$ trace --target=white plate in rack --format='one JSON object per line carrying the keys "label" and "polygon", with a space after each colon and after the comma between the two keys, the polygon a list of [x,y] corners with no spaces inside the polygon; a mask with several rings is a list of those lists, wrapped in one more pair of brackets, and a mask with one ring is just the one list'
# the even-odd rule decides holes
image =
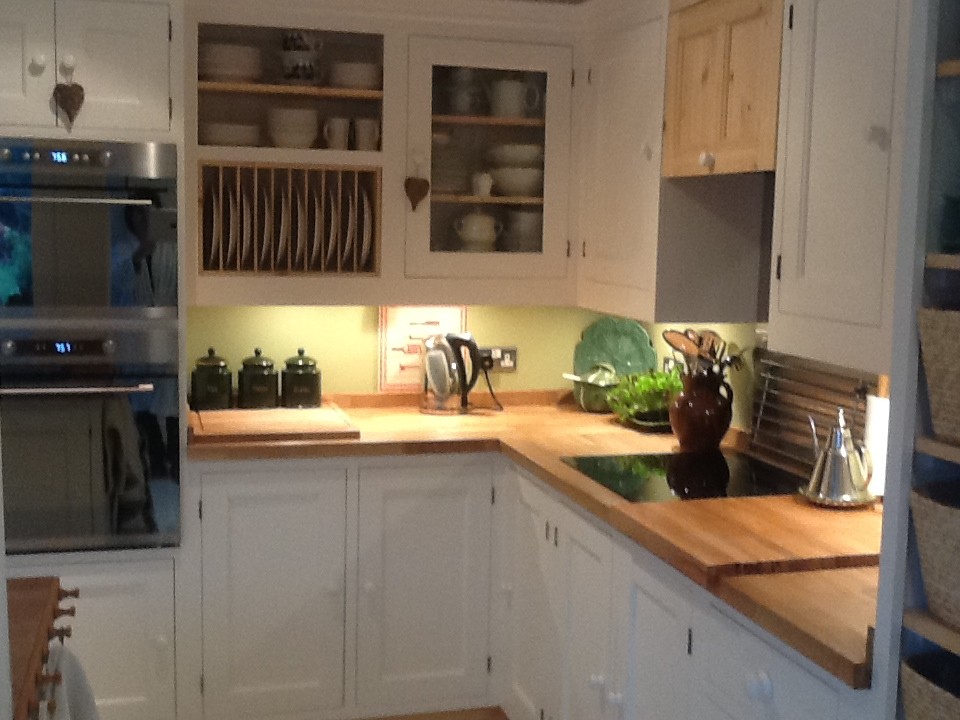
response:
{"label": "white plate in rack", "polygon": [[306,257],[307,223],[307,215],[305,199],[306,188],[303,194],[296,190],[297,202],[297,236],[294,260],[294,265],[296,269],[303,269],[305,263]]}
{"label": "white plate in rack", "polygon": [[355,191],[347,190],[347,228],[345,236],[343,256],[342,257],[342,265],[344,269],[353,269],[351,262],[354,242],[356,237],[356,204]]}
{"label": "white plate in rack", "polygon": [[228,241],[225,264],[230,269],[234,269],[238,242],[240,233],[239,210],[236,196],[232,188],[228,188],[229,225],[228,236]]}
{"label": "white plate in rack", "polygon": [[270,196],[266,189],[263,190],[263,228],[261,238],[260,268],[267,268],[270,258],[270,250],[273,242],[272,227],[272,217]]}
{"label": "white plate in rack", "polygon": [[281,208],[280,213],[281,219],[279,235],[279,241],[276,262],[276,267],[280,268],[285,265],[288,238],[289,234],[290,219],[287,207],[287,198],[285,193],[281,192]]}
{"label": "white plate in rack", "polygon": [[215,191],[210,192],[212,214],[211,221],[211,237],[210,252],[206,269],[211,270],[220,269],[219,257],[222,243],[222,229],[221,206],[219,196]]}
{"label": "white plate in rack", "polygon": [[316,269],[322,254],[323,236],[323,221],[322,204],[319,198],[316,188],[314,188],[312,193],[314,212],[313,235],[313,245],[309,265],[311,269]]}
{"label": "white plate in rack", "polygon": [[333,190],[328,191],[329,209],[328,231],[327,242],[327,252],[325,262],[326,269],[336,270],[336,267],[331,264],[335,258],[338,245],[339,225],[339,215],[335,196]]}
{"label": "white plate in rack", "polygon": [[241,266],[248,265],[251,260],[253,247],[252,204],[245,193],[241,192],[240,199],[240,203],[242,219],[242,234],[240,254],[240,258]]}
{"label": "white plate in rack", "polygon": [[359,270],[364,270],[368,261],[372,245],[373,230],[372,223],[372,210],[370,200],[365,188],[361,188],[362,220],[362,242],[360,251]]}

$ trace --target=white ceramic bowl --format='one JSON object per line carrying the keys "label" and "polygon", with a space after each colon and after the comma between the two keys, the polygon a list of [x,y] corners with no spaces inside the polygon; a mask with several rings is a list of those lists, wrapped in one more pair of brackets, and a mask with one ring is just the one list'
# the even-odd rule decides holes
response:
{"label": "white ceramic bowl", "polygon": [[230,123],[203,122],[199,124],[198,135],[200,143],[206,145],[241,146],[255,146],[259,144],[260,129],[257,125]]}
{"label": "white ceramic bowl", "polygon": [[488,152],[489,159],[496,165],[502,167],[515,167],[524,168],[541,166],[544,154],[544,147],[539,144],[528,144],[511,143],[492,146]]}
{"label": "white ceramic bowl", "polygon": [[319,126],[319,111],[313,108],[272,108],[268,111],[267,118],[268,128],[273,129],[297,131],[311,130],[315,133]]}
{"label": "white ceramic bowl", "polygon": [[272,142],[275,147],[297,148],[311,148],[316,141],[318,134],[318,129],[314,128],[309,130],[291,130],[275,128],[269,128],[269,135]]}
{"label": "white ceramic bowl", "polygon": [[505,167],[490,169],[490,173],[494,180],[494,191],[501,196],[537,196],[542,192],[543,170],[539,168]]}
{"label": "white ceramic bowl", "polygon": [[331,63],[330,74],[330,85],[334,87],[358,89],[380,89],[382,82],[382,69],[379,64],[358,62],[345,62],[341,61]]}
{"label": "white ceramic bowl", "polygon": [[262,73],[262,60],[259,48],[243,45],[210,43],[201,45],[199,49],[198,68],[200,76],[206,79],[229,80],[251,80],[258,79]]}

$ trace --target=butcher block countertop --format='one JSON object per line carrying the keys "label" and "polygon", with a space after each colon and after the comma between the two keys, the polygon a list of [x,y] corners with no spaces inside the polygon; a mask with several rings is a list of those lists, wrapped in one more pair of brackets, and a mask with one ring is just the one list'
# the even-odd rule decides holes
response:
{"label": "butcher block countertop", "polygon": [[[677,449],[674,436],[641,433],[621,426],[609,415],[585,414],[572,405],[556,401],[556,394],[504,396],[505,412],[486,410],[463,416],[422,415],[408,396],[338,396],[332,399],[360,434],[356,439],[218,441],[210,436],[188,448],[192,460],[226,460],[399,455],[498,451],[619,532],[632,539],[854,689],[870,686],[869,644],[875,610],[882,515],[880,507],[841,511],[816,508],[793,496],[732,498],[639,504],[629,502],[562,462],[561,456],[668,452]],[[738,444],[737,433],[731,432],[727,442]]]}

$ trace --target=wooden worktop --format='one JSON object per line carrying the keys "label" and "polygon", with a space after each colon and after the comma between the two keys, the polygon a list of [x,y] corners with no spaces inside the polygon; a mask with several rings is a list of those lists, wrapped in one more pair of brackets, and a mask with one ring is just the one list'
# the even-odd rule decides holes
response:
{"label": "wooden worktop", "polygon": [[[411,403],[370,406],[347,397],[334,399],[360,433],[360,438],[325,441],[213,442],[189,446],[189,456],[195,460],[222,460],[391,455],[499,451],[592,514],[717,595],[838,678],[855,688],[869,686],[868,633],[874,619],[882,514],[879,508],[841,511],[816,508],[794,497],[731,498],[643,504],[631,503],[560,461],[561,456],[668,452],[677,449],[674,436],[647,434],[624,428],[610,416],[590,414],[564,403],[512,404],[507,397],[503,413],[489,410],[462,416],[424,415]],[[810,602],[831,607],[831,612],[808,619]],[[844,568],[867,568],[849,574]]]}

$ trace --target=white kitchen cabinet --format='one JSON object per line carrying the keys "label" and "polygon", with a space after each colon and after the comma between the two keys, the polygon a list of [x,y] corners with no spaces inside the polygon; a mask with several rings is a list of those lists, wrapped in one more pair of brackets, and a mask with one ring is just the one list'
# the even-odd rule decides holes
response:
{"label": "white kitchen cabinet", "polygon": [[610,659],[612,547],[611,538],[583,520],[518,473],[513,473],[513,527],[514,563],[510,574],[511,596],[509,679],[505,709],[511,718],[553,720],[603,718]]}
{"label": "white kitchen cabinet", "polygon": [[42,558],[26,566],[8,562],[8,577],[59,576],[62,589],[79,589],[80,598],[61,601],[61,607],[76,607],[76,617],[65,616],[56,621],[58,627],[71,627],[72,633],[65,646],[76,655],[91,685],[101,720],[128,720],[133,717],[149,720],[171,720],[175,717],[173,560],[153,559],[98,562],[64,562],[60,556],[49,562]]}
{"label": "white kitchen cabinet", "polygon": [[774,350],[879,373],[889,372],[899,207],[900,129],[896,65],[898,20],[896,0],[807,0],[794,2],[786,16],[783,57],[769,326],[769,347]]}
{"label": "white kitchen cabinet", "polygon": [[250,469],[227,473],[204,473],[202,477],[203,646],[204,712],[206,719],[253,717],[258,718],[315,715],[344,705],[345,599],[347,480],[346,469]]}
{"label": "white kitchen cabinet", "polygon": [[575,86],[575,107],[581,118],[578,148],[583,170],[579,173],[578,256],[578,304],[591,309],[652,321],[756,321],[761,315],[757,297],[766,274],[762,264],[769,179],[761,173],[702,178],[661,179],[661,166],[667,19],[665,3],[649,0],[636,4],[631,21],[592,36],[588,44],[586,82]]}
{"label": "white kitchen cabinet", "polygon": [[493,475],[490,464],[459,463],[376,466],[361,466],[359,485],[359,540],[357,630],[357,703],[363,706],[414,706],[422,710],[445,709],[450,702],[483,702],[488,689],[490,561]]}
{"label": "white kitchen cabinet", "polygon": [[[570,47],[442,38],[410,37],[407,133],[407,177],[430,180],[430,191],[414,210],[408,202],[404,275],[419,278],[563,278],[567,277],[569,172],[572,52]],[[474,187],[473,174],[487,172],[493,176],[493,189]],[[518,176],[520,184],[505,176]]]}
{"label": "white kitchen cabinet", "polygon": [[692,641],[692,682],[689,686],[690,720],[830,720],[838,717],[838,697],[836,692],[767,645],[748,630],[708,605],[695,612]]}
{"label": "white kitchen cabinet", "polygon": [[143,0],[11,0],[5,3],[0,23],[0,61],[6,70],[0,82],[0,125],[38,127],[70,126],[63,113],[58,113],[52,99],[56,83],[74,82],[84,87],[83,105],[70,129],[116,129],[167,130],[170,122],[170,13],[168,3]]}
{"label": "white kitchen cabinet", "polygon": [[648,555],[641,559],[634,551],[621,544],[615,548],[614,574],[615,670],[606,689],[609,720],[679,720],[687,717],[692,675],[691,660],[691,636],[692,604],[676,589],[669,586],[646,567],[652,562]]}

